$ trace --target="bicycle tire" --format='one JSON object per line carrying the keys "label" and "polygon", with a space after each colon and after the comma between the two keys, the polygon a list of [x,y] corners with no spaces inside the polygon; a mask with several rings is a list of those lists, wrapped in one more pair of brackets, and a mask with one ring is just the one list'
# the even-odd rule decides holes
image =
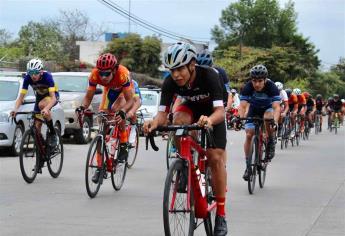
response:
{"label": "bicycle tire", "polygon": [[320,116],[316,115],[315,122],[315,130],[314,131],[317,136],[319,129],[319,117]]}
{"label": "bicycle tire", "polygon": [[113,166],[113,171],[112,169],[111,175],[112,185],[115,190],[118,191],[121,189],[124,183],[126,175],[127,169],[127,161],[123,162],[119,162],[118,159],[119,152],[118,151],[119,145],[119,141],[117,138],[116,149],[116,159],[114,159]]}
{"label": "bicycle tire", "polygon": [[167,143],[166,154],[166,162],[167,170],[168,170],[170,165],[174,158],[171,157],[171,155],[172,151],[171,153],[172,148],[174,148],[174,132],[169,132]]}
{"label": "bicycle tire", "polygon": [[[51,177],[56,178],[59,176],[62,170],[64,157],[64,152],[62,138],[59,130],[55,128],[55,131],[58,137],[58,145],[52,151],[49,147],[49,156],[47,161],[47,165],[49,173],[50,173]],[[58,159],[56,159],[57,155],[58,155],[61,154],[61,157]],[[53,168],[56,167],[58,168]]]}
{"label": "bicycle tire", "polygon": [[[208,167],[207,167],[205,175],[206,184],[205,189],[205,194],[207,197],[208,207],[214,203],[215,201],[214,194],[212,188],[212,179],[211,169]],[[207,218],[204,219],[204,225],[206,233],[207,236],[213,236],[213,228],[215,224],[216,211],[216,207],[209,212]]]}
{"label": "bicycle tire", "polygon": [[263,188],[265,183],[267,171],[266,152],[266,145],[268,145],[264,142],[263,141],[262,146],[261,150],[257,153],[262,157],[256,157],[259,162],[259,169],[258,173],[259,179],[259,184],[260,188]]}
{"label": "bicycle tire", "polygon": [[[132,145],[129,147],[127,163],[127,168],[132,168],[136,160],[138,152],[139,144],[139,131],[138,127],[135,127],[136,136],[135,138],[135,142],[134,147],[131,143],[130,145]],[[133,129],[133,126],[132,127]]]}
{"label": "bicycle tire", "polygon": [[[184,163],[183,159],[174,159],[169,168],[166,178],[164,187],[163,204],[163,217],[165,236],[180,235],[187,235],[192,236],[194,232],[195,228],[195,217],[194,200],[191,188],[188,184],[187,177],[188,179],[188,167]],[[174,211],[170,213],[171,200],[174,195],[175,197]],[[190,191],[190,211],[187,211],[187,199],[188,191]],[[177,228],[170,229],[174,226],[174,222]],[[176,209],[176,207],[181,207],[181,209]],[[182,225],[183,223],[187,223],[186,225]],[[185,216],[189,214],[189,217]]]}
{"label": "bicycle tire", "polygon": [[[27,183],[32,183],[35,179],[37,175],[38,171],[39,161],[39,152],[36,143],[36,139],[33,131],[31,130],[26,130],[21,141],[19,159],[20,163],[20,167],[21,173],[24,179]],[[27,160],[31,162],[32,163],[29,167],[25,164]],[[29,174],[27,170],[31,170],[31,175]],[[27,154],[32,152],[32,156]],[[28,167],[29,169],[26,168]]]}
{"label": "bicycle tire", "polygon": [[[102,137],[100,136],[96,136],[92,141],[89,147],[89,148],[86,161],[85,176],[86,189],[88,194],[90,198],[94,198],[97,194],[99,190],[102,183],[103,176],[105,171],[104,164],[102,164],[102,167],[98,167],[96,155],[95,157],[97,150],[102,148]],[[96,184],[92,180],[94,173],[97,169],[100,171],[99,178]],[[104,153],[105,152],[101,153],[101,163],[104,163]]]}
{"label": "bicycle tire", "polygon": [[256,175],[257,169],[256,154],[258,150],[258,140],[256,136],[253,136],[251,144],[251,148],[249,157],[248,162],[249,160],[249,166],[246,168],[250,168],[248,170],[249,177],[248,182],[248,190],[250,194],[253,194],[255,187]]}

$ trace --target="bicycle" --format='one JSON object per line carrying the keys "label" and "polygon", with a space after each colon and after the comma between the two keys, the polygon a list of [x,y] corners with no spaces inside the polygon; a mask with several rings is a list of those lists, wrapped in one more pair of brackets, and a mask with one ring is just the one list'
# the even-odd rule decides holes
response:
{"label": "bicycle", "polygon": [[322,115],[321,111],[316,111],[315,118],[315,134],[319,134],[317,133],[321,132],[321,119]]}
{"label": "bicycle", "polygon": [[[212,188],[212,179],[211,170],[208,166],[206,154],[206,139],[212,148],[215,146],[211,131],[207,128],[200,127],[195,125],[173,125],[162,127],[158,127],[155,131],[176,131],[175,136],[181,141],[181,151],[177,153],[169,168],[165,182],[163,201],[163,218],[165,235],[193,235],[194,230],[202,224],[204,224],[205,230],[207,235],[212,236],[215,219],[216,203]],[[200,143],[192,138],[187,132],[193,130],[201,130]],[[159,150],[154,141],[154,137],[151,133],[146,140],[146,150],[148,147],[148,140],[155,151]]]}
{"label": "bicycle", "polygon": [[[86,189],[90,198],[94,198],[97,194],[103,182],[103,180],[108,178],[108,173],[110,173],[113,188],[117,191],[119,191],[123,185],[125,179],[127,167],[127,161],[122,162],[118,161],[119,134],[117,125],[116,125],[114,120],[109,120],[109,118],[114,117],[114,113],[108,113],[100,112],[96,113],[88,111],[83,111],[84,115],[95,115],[99,121],[99,129],[97,134],[90,144],[86,160],[85,177]],[[97,181],[92,180],[97,170],[99,172]]]}
{"label": "bicycle", "polygon": [[271,119],[264,119],[257,117],[248,117],[246,118],[240,118],[240,120],[251,120],[255,127],[255,133],[252,139],[251,143],[250,154],[248,158],[248,164],[247,169],[249,177],[248,181],[248,190],[250,194],[254,193],[256,179],[256,175],[260,176],[259,177],[259,184],[260,188],[263,188],[265,183],[268,163],[270,162],[267,156],[269,154],[266,152],[268,143],[268,138],[264,133],[264,121],[269,121],[271,126],[275,120]]}
{"label": "bicycle", "polygon": [[331,121],[330,131],[331,133],[334,129],[336,135],[337,133],[337,131],[340,126],[339,112],[335,112],[334,110],[334,117],[332,123]]}
{"label": "bicycle", "polygon": [[306,117],[308,116],[305,116],[304,123],[304,133],[303,131],[302,136],[303,140],[308,140],[309,138],[310,128],[311,130],[310,125],[310,123],[308,118]]}
{"label": "bicycle", "polygon": [[[41,132],[37,129],[35,125],[35,121],[40,122],[46,124],[46,120],[41,117],[41,112],[32,111],[30,112],[17,112],[16,115],[22,114],[26,114],[29,121],[29,129],[25,131],[20,145],[20,152],[19,156],[20,166],[21,173],[24,179],[28,183],[32,183],[35,179],[38,173],[42,174],[42,168],[44,167],[44,163],[46,162],[49,173],[53,178],[57,178],[60,174],[62,170],[64,155],[63,145],[61,136],[60,132],[56,127],[55,130],[58,139],[58,143],[55,147],[51,147],[47,142],[47,138],[51,136],[49,128],[47,128],[46,135],[46,139],[44,139]],[[18,124],[15,117],[13,117],[13,121]]]}
{"label": "bicycle", "polygon": [[290,119],[290,113],[289,113],[284,117],[281,129],[281,147],[282,151],[283,149],[288,147],[289,139],[290,139],[290,135],[291,127],[290,129],[291,124]]}

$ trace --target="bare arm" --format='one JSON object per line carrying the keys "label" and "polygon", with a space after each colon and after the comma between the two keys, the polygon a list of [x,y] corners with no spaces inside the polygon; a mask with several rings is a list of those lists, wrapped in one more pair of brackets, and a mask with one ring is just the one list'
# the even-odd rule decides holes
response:
{"label": "bare arm", "polygon": [[280,117],[280,102],[273,102],[272,104],[273,110],[273,114],[274,120],[277,124]]}
{"label": "bare arm", "polygon": [[219,107],[215,107],[213,112],[209,117],[210,120],[212,124],[213,125],[220,124],[218,123],[224,122],[225,116],[225,111],[223,106],[217,106]]}
{"label": "bare arm", "polygon": [[16,102],[15,106],[14,111],[17,111],[22,104],[25,96],[25,94],[21,93],[20,93],[19,97],[16,101]]}
{"label": "bare arm", "polygon": [[130,110],[133,105],[134,101],[133,97],[133,93],[132,89],[128,89],[130,90],[124,90],[123,92],[126,102],[126,103],[122,109],[123,110],[126,112]]}
{"label": "bare arm", "polygon": [[46,110],[49,110],[55,105],[57,100],[56,97],[55,92],[51,91],[53,92],[49,92],[49,95],[51,99],[50,99],[49,103],[48,103],[46,108],[48,109]]}
{"label": "bare arm", "polygon": [[83,108],[88,108],[90,105],[92,100],[95,93],[95,91],[93,90],[87,90],[87,92],[83,100],[82,105],[83,106],[85,107]]}
{"label": "bare arm", "polygon": [[249,103],[248,102],[243,100],[243,101],[240,102],[239,110],[239,114],[240,118],[244,118],[246,115],[247,110],[249,106]]}

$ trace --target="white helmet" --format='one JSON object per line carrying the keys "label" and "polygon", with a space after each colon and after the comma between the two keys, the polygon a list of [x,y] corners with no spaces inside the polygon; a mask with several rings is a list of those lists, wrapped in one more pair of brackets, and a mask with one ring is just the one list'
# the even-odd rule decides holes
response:
{"label": "white helmet", "polygon": [[280,92],[283,88],[283,84],[280,82],[275,82],[275,84],[277,87]]}
{"label": "white helmet", "polygon": [[42,70],[43,68],[43,64],[41,60],[39,59],[31,59],[27,64],[27,70]]}
{"label": "white helmet", "polygon": [[341,102],[344,103],[345,103],[345,99],[341,99]]}
{"label": "white helmet", "polygon": [[297,94],[295,95],[300,95],[301,94],[301,90],[299,88],[295,88],[294,90],[293,88],[293,93]]}
{"label": "white helmet", "polygon": [[165,67],[171,70],[185,65],[189,63],[193,58],[195,59],[197,58],[196,54],[196,50],[194,46],[188,43],[180,42],[178,42],[168,47],[168,48],[165,52],[163,58],[163,63]]}

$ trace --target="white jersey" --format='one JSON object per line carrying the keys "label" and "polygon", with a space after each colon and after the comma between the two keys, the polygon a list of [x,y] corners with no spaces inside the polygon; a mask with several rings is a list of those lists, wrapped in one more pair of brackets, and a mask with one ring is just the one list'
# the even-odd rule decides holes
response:
{"label": "white jersey", "polygon": [[281,101],[283,102],[288,101],[288,97],[286,91],[285,90],[281,90],[280,93]]}
{"label": "white jersey", "polygon": [[233,97],[233,102],[232,107],[237,109],[240,105],[240,100],[237,92]]}

